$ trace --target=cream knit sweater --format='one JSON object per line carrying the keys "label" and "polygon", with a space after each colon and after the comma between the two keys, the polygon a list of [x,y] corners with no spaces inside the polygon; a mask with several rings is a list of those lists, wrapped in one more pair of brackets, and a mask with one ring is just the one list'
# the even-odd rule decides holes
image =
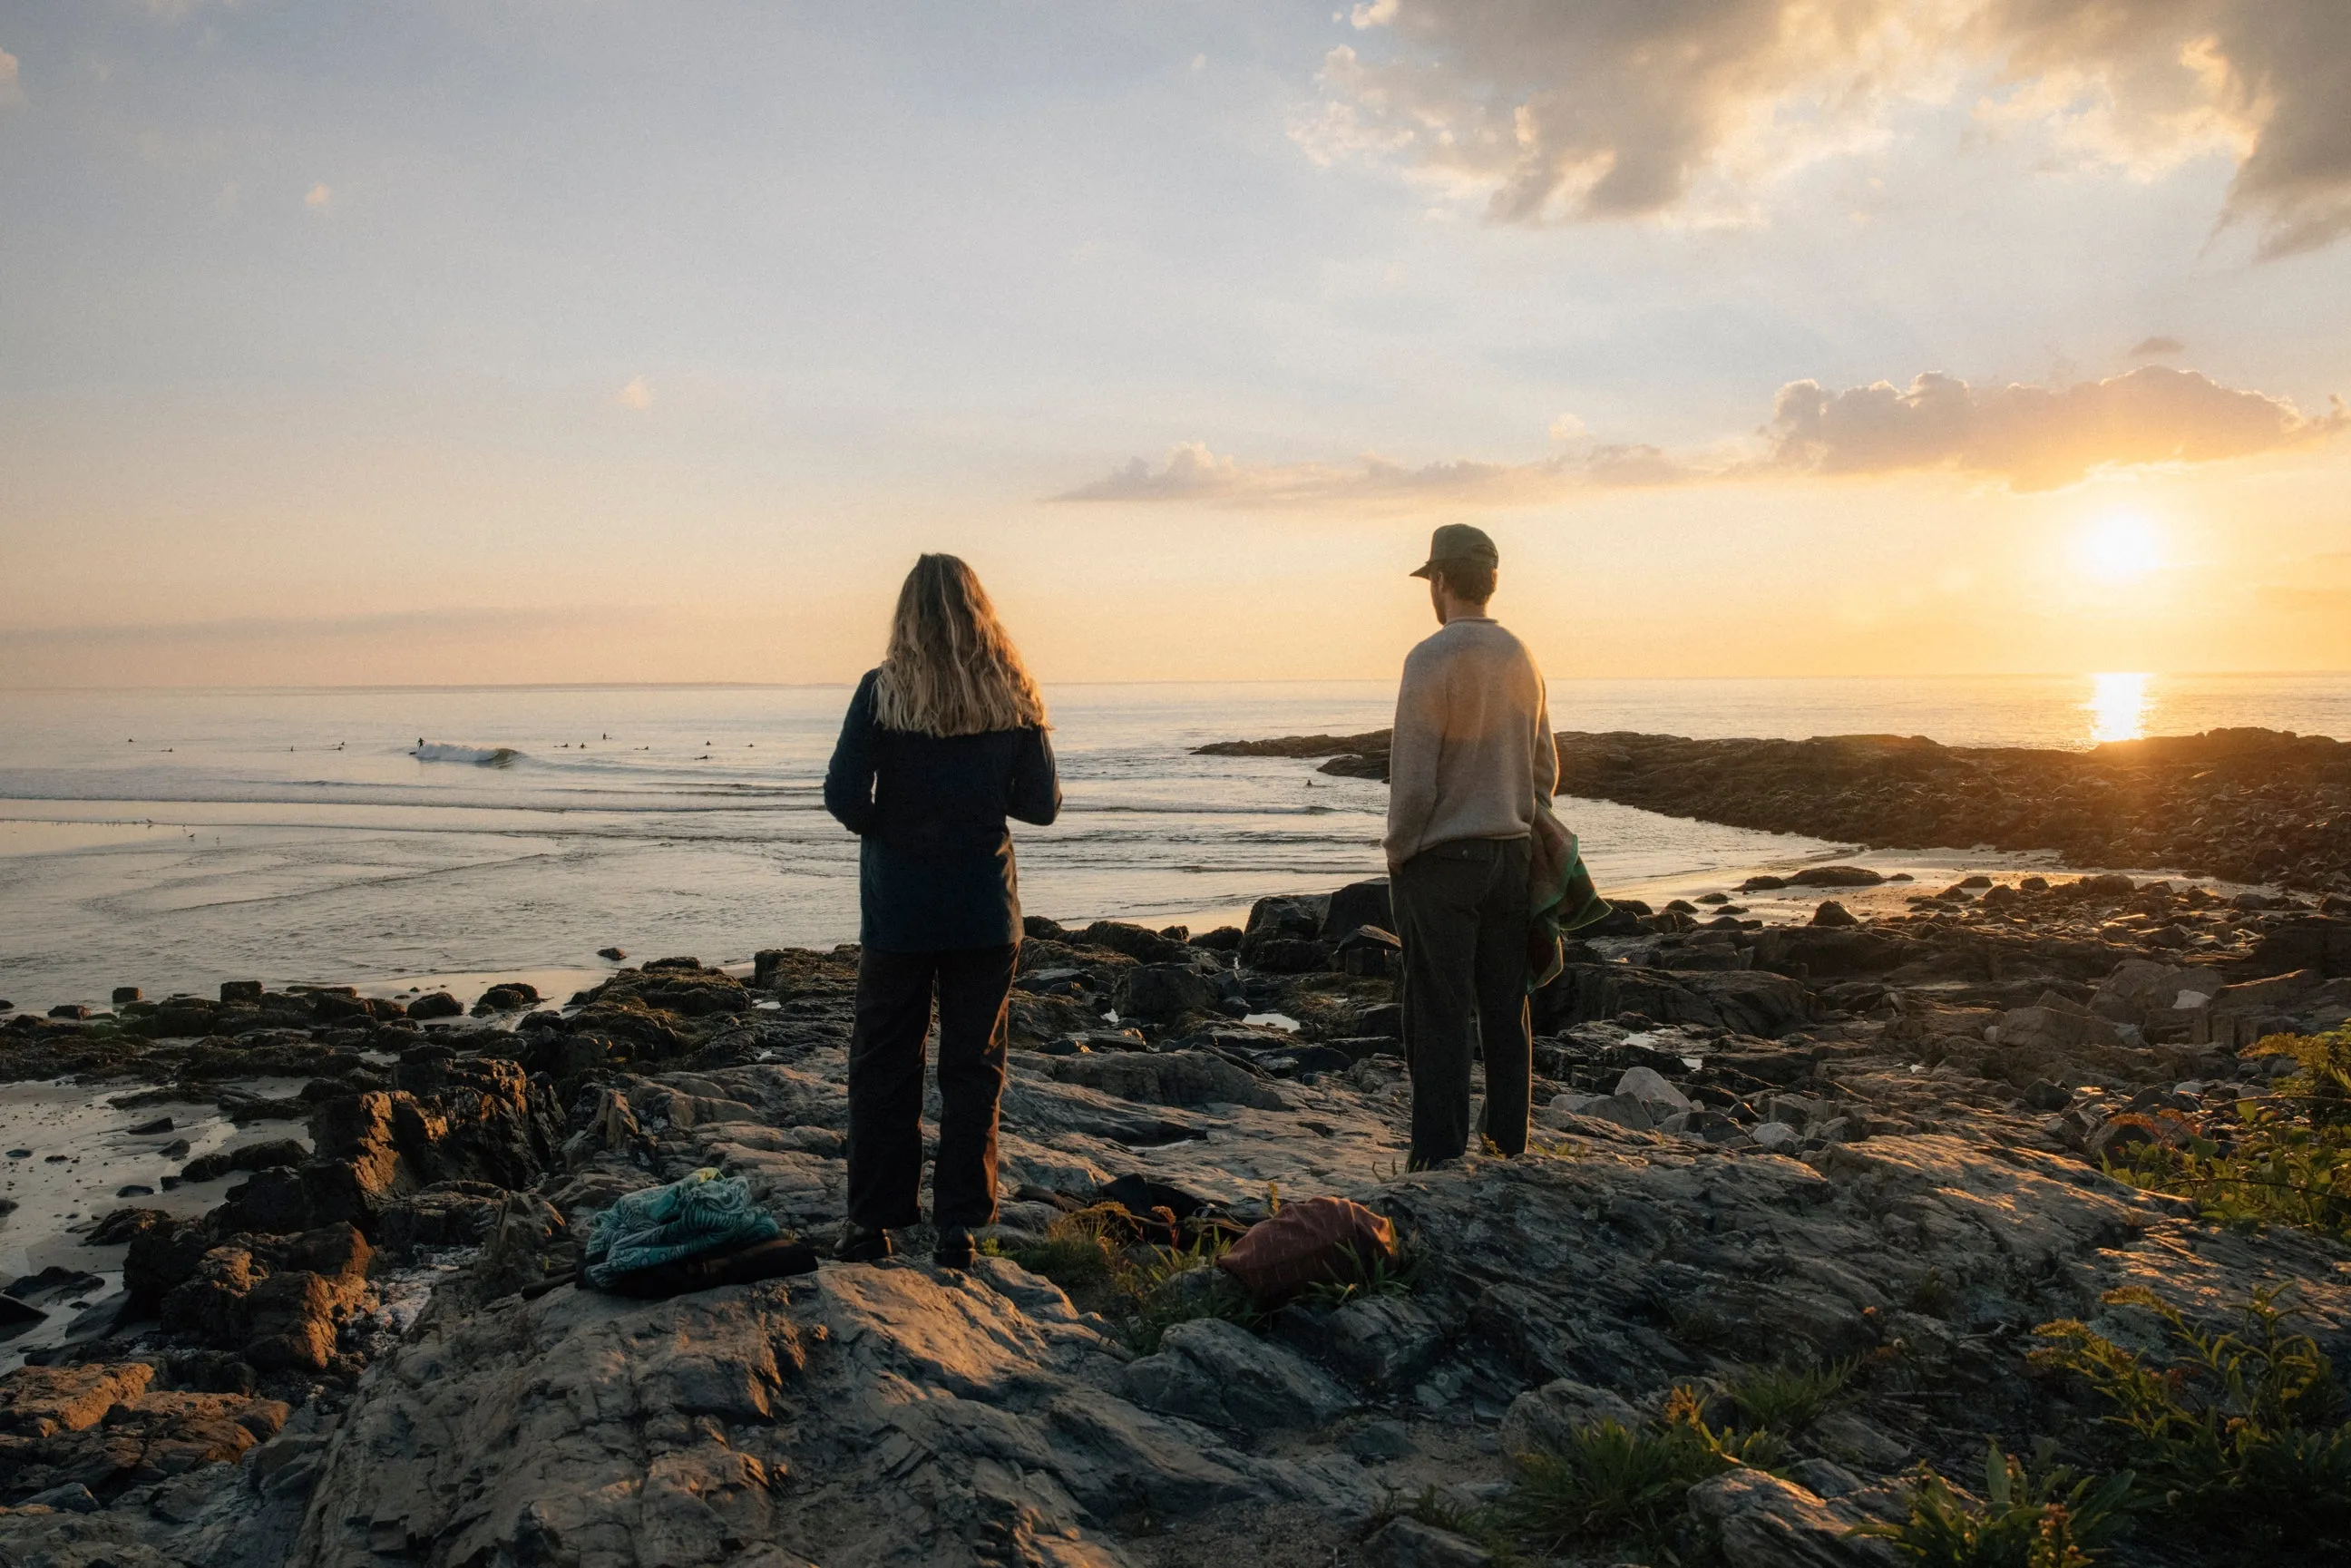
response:
{"label": "cream knit sweater", "polygon": [[1414,648],[1405,662],[1398,699],[1391,756],[1391,788],[1384,847],[1391,869],[1432,846],[1459,840],[1524,838],[1531,833],[1535,800],[1552,794],[1558,770],[1542,678],[1525,645],[1489,617],[1456,618]]}

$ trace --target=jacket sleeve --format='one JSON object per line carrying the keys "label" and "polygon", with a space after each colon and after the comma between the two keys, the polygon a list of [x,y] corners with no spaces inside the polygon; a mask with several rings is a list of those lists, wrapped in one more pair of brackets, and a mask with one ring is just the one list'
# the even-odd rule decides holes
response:
{"label": "jacket sleeve", "polygon": [[863,836],[876,825],[878,814],[873,800],[876,772],[874,706],[875,673],[866,674],[852,700],[824,779],[823,797],[827,810],[852,832]]}
{"label": "jacket sleeve", "polygon": [[1417,648],[1406,659],[1400,685],[1390,756],[1390,795],[1384,846],[1387,862],[1392,870],[1416,854],[1437,804],[1438,766],[1442,746],[1444,700],[1442,663]]}
{"label": "jacket sleeve", "polygon": [[1022,730],[1008,792],[1007,814],[1019,821],[1042,826],[1055,821],[1062,802],[1057,768],[1048,732],[1041,726]]}

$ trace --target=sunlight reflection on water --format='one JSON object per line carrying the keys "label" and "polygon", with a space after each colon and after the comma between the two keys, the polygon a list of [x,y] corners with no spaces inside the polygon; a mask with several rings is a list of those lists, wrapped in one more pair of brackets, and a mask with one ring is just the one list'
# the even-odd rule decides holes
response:
{"label": "sunlight reflection on water", "polygon": [[2094,744],[2143,738],[2150,706],[2149,675],[2145,673],[2099,673],[2092,675],[2093,692],[2084,706],[2090,718],[2091,738]]}

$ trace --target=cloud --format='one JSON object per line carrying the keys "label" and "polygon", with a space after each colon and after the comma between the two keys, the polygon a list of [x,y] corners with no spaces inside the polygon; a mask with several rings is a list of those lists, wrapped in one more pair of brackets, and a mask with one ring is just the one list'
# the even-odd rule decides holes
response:
{"label": "cloud", "polygon": [[2221,386],[2199,373],[2147,365],[2117,377],[2056,389],[2019,383],[1979,389],[1947,374],[1922,374],[1903,390],[1886,382],[1833,392],[1808,380],[1782,388],[1768,433],[1777,467],[1828,475],[1880,474],[1943,467],[1999,477],[2018,490],[2045,490],[2078,481],[2096,467],[2210,462],[2282,450],[2334,434],[2347,423],[2340,403],[2324,416],[2305,417],[2289,401]]}
{"label": "cloud", "polygon": [[2186,345],[2179,340],[2167,336],[2157,335],[2146,338],[2129,350],[2129,357],[2135,359],[2176,355],[2186,351]]}
{"label": "cloud", "polygon": [[623,407],[637,411],[649,410],[654,400],[647,379],[640,374],[625,384],[615,396],[614,402]]}
{"label": "cloud", "polygon": [[2310,249],[2351,233],[2351,120],[2342,107],[2351,97],[2351,8],[2339,0],[1980,0],[1977,35],[2001,48],[2012,77],[2078,82],[2095,116],[2116,134],[2157,150],[2168,142],[2192,147],[2224,140],[2240,159],[2224,215],[2260,224],[2264,256]]}
{"label": "cloud", "polygon": [[20,82],[19,60],[4,49],[0,49],[0,107],[8,107],[21,103],[24,98]]}
{"label": "cloud", "polygon": [[1597,444],[1518,465],[1459,459],[1412,466],[1371,455],[1351,463],[1247,463],[1196,441],[1176,444],[1156,468],[1137,457],[1104,478],[1050,497],[1060,503],[1181,503],[1243,510],[1347,509],[1399,513],[1548,505],[1596,490],[1679,486],[1722,481],[1769,482],[1942,470],[2001,480],[2017,491],[2046,490],[2079,481],[2097,468],[2204,463],[2287,450],[2333,435],[2351,423],[2340,400],[2324,415],[2305,416],[2286,400],[2222,386],[2198,373],[2149,365],[2111,379],[2055,388],[2013,383],[1979,389],[1949,375],[1928,373],[1898,389],[1888,382],[1833,392],[1810,380],[1782,387],[1770,423],[1750,443],[1678,455],[1655,444]]}
{"label": "cloud", "polygon": [[1322,109],[1293,131],[1318,160],[1369,155],[1484,193],[1489,217],[1503,223],[1698,214],[1742,199],[1771,176],[1820,157],[1884,144],[1905,105],[1944,100],[1970,78],[1992,85],[1980,112],[1989,120],[2038,123],[2079,157],[2151,172],[2199,153],[2220,151],[2239,164],[2224,216],[2258,223],[2268,256],[2312,247],[2351,232],[2351,8],[2341,0],[1629,0],[1565,5],[1551,0],[1376,0],[1348,14],[1365,44],[1334,48],[1324,60]]}
{"label": "cloud", "polygon": [[325,183],[321,182],[314,184],[303,196],[304,204],[314,210],[323,210],[330,206],[334,198],[332,191]]}
{"label": "cloud", "polygon": [[1051,497],[1058,502],[1188,502],[1243,509],[1280,510],[1322,507],[1409,512],[1445,507],[1496,507],[1541,504],[1590,487],[1628,487],[1677,483],[1698,476],[1658,448],[1607,446],[1520,465],[1459,460],[1409,466],[1370,454],[1351,464],[1246,464],[1194,441],[1175,445],[1157,469],[1138,457],[1103,479]]}

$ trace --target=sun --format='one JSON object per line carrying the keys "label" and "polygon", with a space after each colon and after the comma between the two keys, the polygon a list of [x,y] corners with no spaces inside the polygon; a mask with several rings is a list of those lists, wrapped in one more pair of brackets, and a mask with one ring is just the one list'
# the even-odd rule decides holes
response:
{"label": "sun", "polygon": [[2075,542],[2076,557],[2084,574],[2099,582],[2120,583],[2144,577],[2165,566],[2164,541],[2159,530],[2147,518],[2134,513],[2115,513],[2097,520],[2084,530]]}

